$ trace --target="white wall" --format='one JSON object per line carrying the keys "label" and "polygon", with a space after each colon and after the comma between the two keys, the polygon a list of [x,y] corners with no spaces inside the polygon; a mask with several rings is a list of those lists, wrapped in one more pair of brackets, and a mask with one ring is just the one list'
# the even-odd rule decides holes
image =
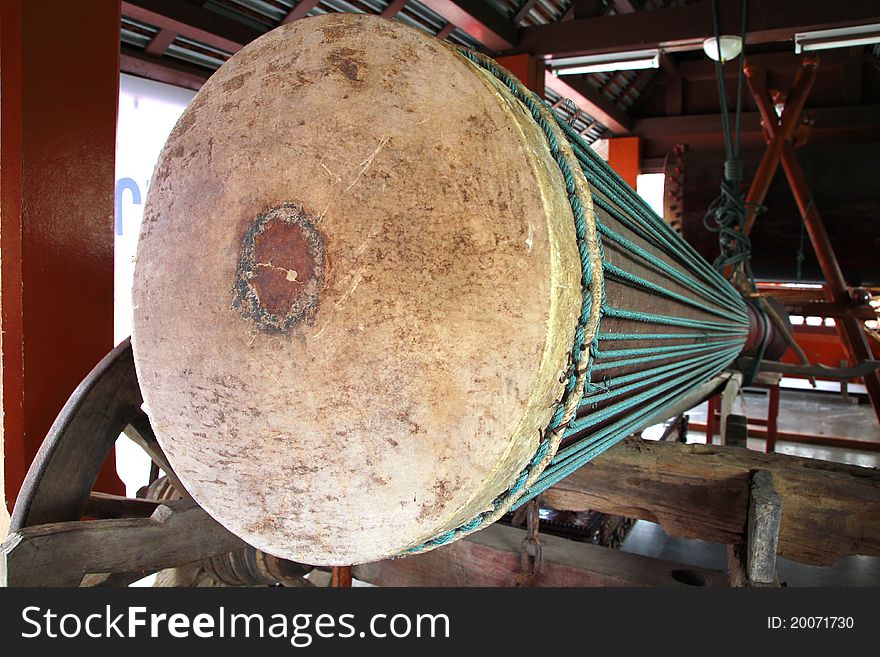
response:
{"label": "white wall", "polygon": [[[120,77],[120,89],[116,149],[116,188],[114,318],[114,339],[117,344],[131,334],[132,314],[131,293],[136,247],[149,185],[158,156],[169,134],[183,111],[196,92],[123,74]],[[148,480],[150,460],[142,450],[123,436],[116,443],[117,470],[126,487],[128,495],[133,496]]]}

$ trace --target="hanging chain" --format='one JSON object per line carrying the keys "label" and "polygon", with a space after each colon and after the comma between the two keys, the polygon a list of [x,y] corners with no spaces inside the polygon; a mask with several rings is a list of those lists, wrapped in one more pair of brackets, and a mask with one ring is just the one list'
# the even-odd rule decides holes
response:
{"label": "hanging chain", "polygon": [[535,586],[535,580],[540,570],[542,557],[542,547],[538,536],[540,519],[539,512],[539,502],[541,495],[526,504],[525,510],[527,531],[520,548],[520,567],[521,571],[517,579],[516,586],[521,587],[530,587]]}

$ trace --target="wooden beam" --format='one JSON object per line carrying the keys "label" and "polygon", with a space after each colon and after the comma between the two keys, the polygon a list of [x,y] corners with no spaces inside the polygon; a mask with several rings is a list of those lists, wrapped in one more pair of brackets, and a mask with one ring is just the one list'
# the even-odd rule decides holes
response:
{"label": "wooden beam", "polygon": [[525,0],[516,13],[513,18],[513,23],[517,24],[526,17],[526,16],[537,3],[538,0]]}
{"label": "wooden beam", "polygon": [[392,0],[381,13],[381,17],[392,18],[398,14],[404,7],[407,4],[408,0]]}
{"label": "wooden beam", "polygon": [[444,40],[449,37],[456,28],[456,26],[452,23],[448,23],[437,33],[436,37],[437,39]]}
{"label": "wooden beam", "polygon": [[[699,137],[714,136],[721,137],[721,114],[703,114],[668,117],[639,118],[632,121],[631,131],[647,139],[668,138],[685,140]],[[860,127],[880,129],[880,105],[813,108],[803,110],[813,119],[813,133],[825,130],[839,130],[852,129]],[[757,112],[743,112],[741,128],[743,134],[761,134],[761,115]]]}
{"label": "wooden beam", "polygon": [[168,48],[178,36],[178,32],[165,28],[163,28],[156,34],[144,50],[145,54],[155,57],[159,57],[165,53]]}
{"label": "wooden beam", "polygon": [[295,7],[289,12],[281,22],[283,25],[306,17],[309,12],[319,4],[320,0],[299,0]]}
{"label": "wooden beam", "polygon": [[667,116],[678,116],[682,114],[683,110],[683,91],[682,76],[675,74],[667,74],[664,76],[665,98],[665,111]]}
{"label": "wooden beam", "polygon": [[[809,183],[790,142],[786,142],[783,147],[781,159],[782,168],[787,178],[798,208],[801,213],[806,231],[826,282],[826,289],[830,301],[841,305],[851,301],[849,288],[841,269],[840,264],[817,207],[814,203]],[[873,359],[873,352],[865,331],[865,323],[851,316],[846,316],[837,320],[837,329],[850,357],[850,362],[859,363]],[[880,422],[880,373],[873,371],[864,376],[863,380],[876,417]]]}
{"label": "wooden beam", "polygon": [[122,15],[156,27],[174,32],[191,39],[222,50],[234,53],[261,35],[263,32],[216,13],[208,11],[195,5],[177,0],[122,0]]}
{"label": "wooden beam", "polygon": [[[711,3],[705,2],[656,10],[559,22],[525,28],[520,31],[517,50],[537,55],[570,56],[659,48],[668,50],[698,49],[705,38],[712,34]],[[749,15],[747,43],[752,44],[791,40],[796,32],[880,22],[880,6],[875,0],[853,0],[843,3],[822,3],[799,0],[749,0]],[[720,0],[719,5],[720,22],[724,33],[739,33],[741,5],[739,0]]]}
{"label": "wooden beam", "polygon": [[148,417],[142,409],[138,409],[131,418],[129,423],[124,430],[125,435],[134,442],[149,455],[153,463],[163,470],[174,488],[183,498],[190,499],[189,494],[169,463],[155,435]]}
{"label": "wooden beam", "polygon": [[[761,72],[771,71],[778,76],[789,75],[793,76],[803,66],[803,55],[798,55],[792,52],[749,53],[747,58],[750,65]],[[705,58],[680,62],[676,67],[679,74],[688,81],[710,81],[715,84],[716,78],[715,62]],[[851,61],[846,52],[841,49],[822,51],[821,56],[821,66],[817,73],[820,77],[824,74],[830,76],[839,76],[846,64]],[[722,71],[725,78],[731,80],[737,79],[739,68],[735,65],[723,66]],[[663,59],[661,54],[661,68]]]}
{"label": "wooden beam", "polygon": [[120,72],[181,87],[198,91],[208,78],[209,73],[196,67],[165,60],[161,61],[145,57],[134,49],[123,46],[120,61]]}
{"label": "wooden beam", "polygon": [[[456,542],[419,555],[354,566],[354,578],[381,586],[418,586],[435,587],[458,586],[513,586],[520,572],[520,548],[526,532],[522,529],[496,524]],[[720,572],[634,554],[548,535],[540,535],[542,562],[534,584],[540,587],[563,586],[686,586],[690,585],[727,586],[727,576]]]}
{"label": "wooden beam", "polygon": [[201,508],[186,502],[168,502],[158,507],[151,517],[54,523],[25,528],[10,534],[0,547],[0,586],[78,586],[85,575],[101,573],[149,573],[244,548],[246,544],[215,521]]}
{"label": "wooden beam", "polygon": [[503,16],[490,5],[480,0],[421,0],[423,4],[446,20],[452,23],[475,39],[489,50],[496,52],[510,50],[516,46],[517,38],[517,29],[515,24]]}
{"label": "wooden beam", "polygon": [[551,89],[564,98],[569,98],[582,110],[604,125],[613,133],[617,135],[624,135],[630,132],[633,124],[632,120],[609,99],[585,83],[580,83],[574,80],[566,80],[547,71],[545,75],[545,88]]}
{"label": "wooden beam", "polygon": [[745,543],[751,473],[763,469],[772,473],[777,491],[782,497],[784,511],[781,524],[778,553],[795,561],[817,565],[831,565],[843,556],[858,554],[880,556],[880,474],[877,470],[777,454],[767,454],[729,447],[649,442],[629,439],[622,442],[544,493],[544,502],[557,509],[579,511],[589,509],[659,522],[668,534],[728,544]]}

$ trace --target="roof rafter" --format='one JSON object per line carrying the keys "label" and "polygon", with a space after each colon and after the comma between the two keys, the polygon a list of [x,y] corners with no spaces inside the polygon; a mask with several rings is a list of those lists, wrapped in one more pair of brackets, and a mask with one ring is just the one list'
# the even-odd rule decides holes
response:
{"label": "roof rafter", "polygon": [[177,0],[122,0],[122,15],[175,33],[206,45],[233,53],[260,36],[262,32],[229,18],[205,10],[197,6]]}
{"label": "roof rafter", "polygon": [[579,109],[585,112],[616,134],[625,134],[630,132],[632,125],[632,120],[610,100],[587,84],[574,80],[566,81],[548,71],[545,74],[545,87],[552,90],[564,98],[568,98],[577,105]]}
{"label": "roof rafter", "polygon": [[[516,51],[556,57],[606,53],[655,48],[678,49],[695,47],[712,32],[711,5],[706,2],[678,7],[565,21],[520,29]],[[844,2],[813,3],[800,0],[749,0],[749,14],[747,43],[763,43],[790,40],[796,32],[869,23],[880,22],[880,4],[873,0],[848,0]],[[740,0],[720,0],[719,9],[722,32],[739,33],[741,4]]]}
{"label": "roof rafter", "polygon": [[480,0],[421,0],[421,3],[475,39],[489,50],[496,52],[506,51],[515,48],[517,43],[517,28],[515,24],[503,16],[488,4]]}

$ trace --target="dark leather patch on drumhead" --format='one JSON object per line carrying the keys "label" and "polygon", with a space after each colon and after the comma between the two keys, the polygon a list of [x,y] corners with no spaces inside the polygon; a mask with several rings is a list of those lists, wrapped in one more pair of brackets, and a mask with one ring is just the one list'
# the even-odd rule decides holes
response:
{"label": "dark leather patch on drumhead", "polygon": [[248,228],[242,240],[234,283],[232,308],[238,310],[244,318],[252,321],[260,329],[270,333],[284,333],[303,322],[310,323],[314,316],[323,279],[324,251],[323,239],[315,226],[314,218],[297,203],[285,203],[258,216]]}

